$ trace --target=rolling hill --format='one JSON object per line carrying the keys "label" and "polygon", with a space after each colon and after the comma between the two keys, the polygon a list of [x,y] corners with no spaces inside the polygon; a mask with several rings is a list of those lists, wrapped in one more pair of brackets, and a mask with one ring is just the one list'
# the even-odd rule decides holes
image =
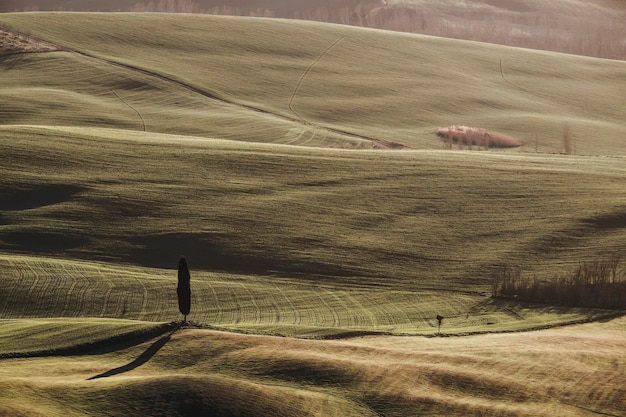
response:
{"label": "rolling hill", "polygon": [[137,338],[134,347],[119,342],[84,349],[82,355],[71,352],[51,356],[4,359],[0,368],[0,410],[9,415],[94,416],[136,414],[156,416],[210,415],[215,416],[248,415],[312,416],[317,415],[368,416],[444,415],[532,416],[559,415],[570,416],[623,415],[626,404],[623,391],[626,343],[623,320],[529,333],[477,336],[462,338],[367,337],[336,341],[312,341],[191,329],[171,329],[152,339]]}
{"label": "rolling hill", "polygon": [[[371,146],[376,143],[395,144],[421,149],[441,149],[441,144],[433,135],[438,127],[456,124],[474,125],[506,133],[527,144],[530,151],[561,152],[563,124],[569,125],[577,154],[623,155],[626,146],[621,138],[624,104],[624,62],[603,60],[426,37],[307,22],[186,15],[181,25],[170,15],[84,14],[68,20],[61,14],[8,14],[0,17],[4,24],[56,44],[65,51],[39,56],[13,55],[5,58],[5,64],[15,69],[3,77],[5,101],[17,108],[3,108],[3,124],[96,125],[168,133],[297,144],[339,142],[336,146]],[[81,33],[76,37],[68,37],[66,33]],[[54,114],[45,110],[58,106]],[[149,28],[160,27],[157,35]]]}
{"label": "rolling hill", "polygon": [[[116,415],[130,412],[151,415],[269,415],[467,415],[541,415],[547,410],[570,415],[623,413],[624,323],[622,312],[490,299],[491,276],[505,265],[519,267],[527,276],[548,279],[568,272],[583,261],[621,252],[626,242],[625,214],[626,148],[622,133],[626,83],[625,62],[311,22],[198,15],[55,13],[0,14],[3,37],[0,54],[0,316],[1,415]],[[512,149],[449,149],[435,134],[437,128],[456,124],[478,126],[513,136],[526,145]],[[192,275],[191,325],[176,328],[176,264],[180,254],[188,257]],[[466,338],[435,338],[438,314],[443,315],[442,335]],[[564,125],[569,129],[571,144],[563,143]]]}
{"label": "rolling hill", "polygon": [[107,0],[5,0],[0,6],[0,12],[42,11],[125,12],[204,13],[216,15],[271,17],[318,21],[468,40],[612,59],[626,60],[626,43],[624,37],[623,22],[626,18],[626,7],[622,1],[610,0],[587,1],[573,0],[556,0],[549,2],[534,0],[513,0],[503,1],[475,0],[460,2],[456,0],[346,0],[308,2],[304,0],[279,1],[271,0]]}

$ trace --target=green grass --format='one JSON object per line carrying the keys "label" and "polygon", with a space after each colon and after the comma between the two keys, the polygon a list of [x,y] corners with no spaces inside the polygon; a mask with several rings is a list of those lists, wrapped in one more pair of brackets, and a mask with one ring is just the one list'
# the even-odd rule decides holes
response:
{"label": "green grass", "polygon": [[[71,128],[7,127],[0,129],[6,161],[3,167],[4,221],[0,236],[4,251],[33,253],[28,257],[3,256],[4,317],[119,317],[162,322],[177,319],[174,278],[178,255],[187,255],[192,272],[194,296],[191,319],[199,324],[261,332],[315,337],[366,331],[402,334],[434,334],[437,314],[447,317],[444,332],[459,333],[525,329],[599,316],[590,310],[557,310],[518,306],[520,316],[488,300],[494,266],[517,263],[541,277],[573,266],[590,253],[620,250],[624,237],[623,228],[605,228],[602,219],[622,210],[620,193],[626,172],[622,158],[595,158],[477,152],[421,151],[394,152],[331,150],[209,140],[128,132],[120,139],[119,130]],[[67,262],[62,257],[102,261],[96,264]]]}
{"label": "green grass", "polygon": [[[562,123],[569,124],[576,154],[624,155],[626,148],[621,136],[625,104],[620,92],[626,89],[626,64],[620,62],[422,36],[308,22],[195,15],[182,17],[154,14],[71,14],[7,14],[0,16],[0,23],[86,54],[155,73],[157,77],[81,55],[63,52],[7,59],[14,69],[3,74],[2,84],[15,111],[5,110],[4,123],[95,125],[142,129],[142,122],[128,104],[142,115],[147,131],[269,142],[349,147],[369,146],[368,138],[397,142],[420,149],[440,149],[444,147],[434,133],[437,128],[454,124],[472,125],[508,134],[524,142],[529,152],[561,152]],[[27,101],[14,99],[22,94]],[[177,83],[194,88],[195,93]],[[53,115],[46,109],[57,107]],[[344,131],[361,137],[347,136]],[[79,37],[66,34],[81,33]]]}
{"label": "green grass", "polygon": [[[444,289],[414,290],[403,288],[385,290],[343,283],[317,283],[304,279],[267,278],[192,271],[192,314],[188,317],[195,325],[236,331],[313,338],[331,338],[370,334],[420,335],[433,336],[437,331],[436,315],[441,314],[445,317],[441,333],[448,335],[522,330],[604,317],[609,312],[600,310],[543,307],[494,301],[484,295]],[[93,343],[94,334],[106,338],[114,331],[116,318],[128,320],[116,328],[121,333],[127,333],[128,322],[144,328],[147,322],[164,322],[181,319],[177,308],[175,291],[176,285],[175,271],[114,266],[102,263],[74,262],[49,258],[2,256],[0,260],[0,267],[3,272],[1,305],[6,333],[14,332],[13,326],[29,325],[15,334],[27,334],[37,327],[36,339],[16,337],[17,347],[8,342],[3,344],[1,354],[21,353],[25,348],[34,351],[62,349],[75,344]],[[73,329],[72,336],[56,337],[57,326],[68,326]]]}

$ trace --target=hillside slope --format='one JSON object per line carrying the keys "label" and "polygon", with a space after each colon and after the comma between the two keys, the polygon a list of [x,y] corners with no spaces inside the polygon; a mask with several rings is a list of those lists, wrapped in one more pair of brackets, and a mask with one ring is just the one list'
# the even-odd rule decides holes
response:
{"label": "hillside slope", "polygon": [[194,329],[179,329],[135,346],[110,346],[107,351],[86,351],[84,355],[57,356],[0,360],[0,413],[19,415],[109,416],[133,413],[152,416],[233,415],[311,416],[326,415],[357,416],[393,416],[421,415],[444,416],[536,416],[555,415],[580,417],[594,415],[617,416],[626,413],[624,350],[626,346],[625,319],[514,335],[485,335],[466,338],[415,338],[369,337],[338,341],[313,341],[235,334]]}
{"label": "hillside slope", "polygon": [[[623,134],[625,63],[314,23],[202,16],[37,13],[0,15],[2,48],[0,64],[0,415],[23,416],[143,415],[162,416],[218,415],[465,416],[624,415],[625,325],[623,312],[490,299],[492,275],[508,265],[542,281],[568,273],[581,262],[621,253],[626,245],[626,147]],[[447,151],[434,130],[457,122],[498,131],[527,142],[523,150]],[[176,265],[180,255],[188,257],[192,279],[191,323],[182,327],[176,303]],[[523,333],[514,332],[586,322],[594,323]],[[562,143],[562,127],[569,126],[572,143]],[[565,144],[574,155],[559,155]]]}
{"label": "hillside slope", "polygon": [[626,17],[626,8],[623,2],[612,0],[582,1],[576,0],[556,0],[549,2],[533,0],[516,0],[502,1],[476,0],[461,2],[454,0],[331,0],[317,1],[313,3],[302,0],[283,1],[267,0],[161,0],[157,2],[148,0],[5,0],[0,6],[0,12],[39,11],[47,10],[97,12],[103,11],[189,13],[273,17],[319,21],[430,35],[546,50],[612,59],[626,60],[626,44],[624,40],[623,22]]}
{"label": "hillside slope", "polygon": [[[504,265],[520,266],[528,275],[545,279],[566,273],[581,262],[621,251],[624,245],[625,144],[621,135],[623,100],[619,88],[626,80],[624,63],[315,23],[202,16],[119,14],[35,14],[0,15],[0,21],[13,34],[2,58],[0,139],[3,153],[0,182],[0,249],[8,255],[5,307],[15,299],[41,306],[57,302],[36,299],[44,269],[29,275],[32,285],[20,285],[26,267],[12,268],[12,255],[32,255],[25,264],[45,265],[47,256],[171,269],[181,254],[188,255],[194,270],[245,276],[244,280],[268,277],[330,285],[340,296],[315,291],[302,303],[326,311],[318,317],[294,312],[289,299],[275,309],[294,319],[286,333],[314,334],[321,328],[429,333],[438,308],[457,319],[454,332],[481,331],[498,323],[500,329],[530,328],[560,321],[538,309],[526,323],[481,299],[490,291],[491,275]],[[514,151],[449,152],[431,129],[464,119],[509,133],[520,128],[518,138],[533,137],[535,151],[559,151],[563,120],[570,126],[576,151],[618,157],[566,156]],[[135,283],[142,296],[127,302],[110,286],[111,304],[105,301],[87,315],[113,318],[132,307],[133,319],[168,320],[171,310],[141,287],[142,278]],[[244,307],[248,326],[275,332],[276,316],[263,317],[253,296],[224,287],[235,294],[232,303],[202,309],[197,320],[230,326],[242,317],[215,318],[221,310]],[[384,318],[394,306],[365,292],[352,301],[344,287],[401,291],[405,306],[424,293],[429,301],[389,320]],[[84,315],[82,292],[74,291],[76,274],[60,271],[71,298],[52,311],[59,316]],[[399,147],[401,143],[419,149],[412,151],[333,150],[328,148]],[[578,311],[561,316],[560,322],[596,317],[594,312]],[[18,318],[29,314],[19,306],[6,310],[6,317]],[[580,131],[603,127],[603,131],[580,139]],[[545,66],[534,67],[531,60],[541,59]],[[264,298],[272,283],[257,292]],[[507,72],[514,61],[519,72]]]}
{"label": "hillside slope", "polygon": [[[355,331],[433,334],[436,314],[448,317],[446,331],[457,333],[525,329],[598,317],[597,311],[494,304],[488,299],[492,274],[504,265],[519,266],[527,275],[546,279],[567,273],[582,262],[622,251],[625,242],[623,185],[626,181],[624,158],[556,156],[483,152],[337,150],[230,141],[95,128],[3,126],[0,131],[4,159],[0,172],[0,247],[4,280],[0,300],[4,318],[80,316],[166,321],[177,317],[172,281],[180,254],[188,257],[199,294],[190,319],[200,323],[301,335]],[[64,259],[106,262],[86,267]],[[164,269],[144,272],[128,265]],[[271,293],[285,291],[277,300]]]}
{"label": "hillside slope", "polygon": [[0,24],[57,44],[67,51],[32,55],[12,55],[3,57],[4,74],[0,88],[3,124],[34,124],[116,126],[130,129],[256,141],[348,147],[384,147],[396,144],[422,149],[438,149],[443,146],[433,132],[439,127],[455,124],[472,125],[506,133],[524,142],[528,151],[555,152],[563,151],[563,125],[569,126],[574,152],[579,154],[626,155],[626,145],[621,134],[626,101],[621,93],[626,89],[626,62],[604,60],[310,22],[192,15],[122,14],[7,14],[0,16]]}

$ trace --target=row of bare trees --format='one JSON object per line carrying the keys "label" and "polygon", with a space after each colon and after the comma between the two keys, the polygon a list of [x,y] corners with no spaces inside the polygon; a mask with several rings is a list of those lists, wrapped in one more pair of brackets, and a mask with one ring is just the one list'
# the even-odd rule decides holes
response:
{"label": "row of bare trees", "polygon": [[602,259],[580,263],[571,273],[548,280],[525,277],[519,267],[503,266],[494,273],[492,279],[492,297],[524,301],[569,306],[614,309],[626,309],[626,272],[621,266],[621,259],[619,255],[615,254]]}

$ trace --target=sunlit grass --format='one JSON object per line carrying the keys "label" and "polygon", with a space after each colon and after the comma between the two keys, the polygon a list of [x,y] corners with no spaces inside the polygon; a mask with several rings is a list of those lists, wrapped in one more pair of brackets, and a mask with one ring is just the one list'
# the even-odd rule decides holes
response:
{"label": "sunlit grass", "polygon": [[[343,283],[317,283],[307,279],[241,276],[199,271],[192,274],[192,312],[189,317],[194,325],[238,331],[312,338],[329,338],[353,336],[361,334],[434,335],[438,332],[436,316],[443,315],[445,319],[441,332],[447,335],[524,330],[598,318],[613,314],[602,310],[555,308],[492,301],[485,295],[466,291],[452,292],[445,289],[415,290],[404,288],[382,290]],[[176,302],[176,271],[115,266],[102,263],[73,262],[49,258],[2,256],[0,262],[3,278],[1,282],[3,312],[1,325],[6,339],[1,354],[57,350],[149,327],[148,322],[167,322],[181,319]],[[128,319],[120,324],[101,319]]]}
{"label": "sunlit grass", "polygon": [[[47,319],[43,313],[40,318],[32,319],[0,319],[0,358],[11,357],[49,355],[57,352],[66,354],[72,349],[75,354],[80,353],[78,346],[87,351],[90,346],[102,349],[106,344],[97,345],[100,342],[118,339],[122,339],[121,334],[126,338],[149,338],[160,332],[158,323],[134,320],[108,319],[85,317],[59,318],[63,313],[57,310],[57,315],[49,314]],[[36,304],[38,300],[25,298],[31,303]],[[50,313],[55,312],[51,308]]]}
{"label": "sunlit grass", "polygon": [[[323,415],[396,416],[416,415],[461,416],[479,413],[486,416],[515,415],[527,416],[608,414],[621,415],[624,411],[624,351],[626,344],[623,319],[607,322],[518,334],[488,335],[459,338],[368,337],[339,341],[316,341],[238,334],[192,329],[183,329],[132,347],[106,353],[76,356],[2,360],[0,371],[0,410],[8,413],[30,415],[83,415],[125,414],[131,410],[141,415],[162,416],[202,414],[221,415],[241,414],[295,416]],[[147,361],[137,366],[138,357],[146,357]]]}

